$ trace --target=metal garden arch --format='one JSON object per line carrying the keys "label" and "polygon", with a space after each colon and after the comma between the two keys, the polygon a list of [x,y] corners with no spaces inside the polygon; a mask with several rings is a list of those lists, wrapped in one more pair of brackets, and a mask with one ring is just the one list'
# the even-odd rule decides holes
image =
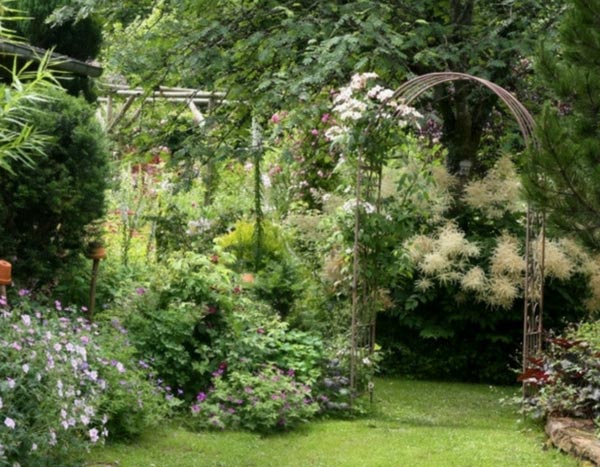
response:
{"label": "metal garden arch", "polygon": [[[529,203],[527,211],[525,256],[526,262],[524,285],[523,336],[522,359],[523,371],[528,368],[531,357],[539,353],[542,345],[543,292],[545,231],[543,213],[536,212]],[[428,90],[440,84],[455,81],[468,81],[482,85],[497,95],[510,111],[519,125],[525,144],[528,148],[537,145],[534,134],[535,122],[530,113],[511,93],[493,82],[469,74],[454,72],[439,72],[428,74],[411,79],[397,89],[391,98],[409,105]],[[360,265],[359,254],[360,245],[359,241],[360,221],[357,208],[356,213],[353,257],[352,310],[351,339],[351,372],[350,377],[352,390],[356,389],[356,374],[358,354],[357,349],[366,340],[369,349],[373,350],[375,335],[375,327],[374,314],[370,314],[369,322],[361,322],[362,315],[359,311],[359,303],[368,302],[368,297],[360,297],[359,284]],[[356,205],[361,202],[361,185],[363,178],[363,156],[359,153],[356,183]]]}

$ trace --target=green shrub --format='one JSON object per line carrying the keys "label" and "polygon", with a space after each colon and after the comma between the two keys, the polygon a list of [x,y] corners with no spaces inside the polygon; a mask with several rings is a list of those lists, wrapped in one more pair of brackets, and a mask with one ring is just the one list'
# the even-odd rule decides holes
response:
{"label": "green shrub", "polygon": [[95,339],[104,361],[109,363],[102,367],[101,376],[106,381],[107,389],[100,401],[99,410],[108,416],[107,426],[109,439],[122,440],[136,437],[149,428],[158,425],[168,414],[170,405],[174,404],[171,390],[159,384],[152,376],[150,364],[137,357],[136,349],[129,344],[127,337],[127,331],[119,325],[117,321],[113,321],[110,326],[104,325]]}
{"label": "green shrub", "polygon": [[0,257],[13,259],[15,282],[44,284],[54,283],[60,271],[73,262],[83,250],[85,225],[102,216],[104,208],[104,191],[107,186],[108,155],[105,137],[94,117],[94,109],[83,100],[56,91],[50,94],[51,99],[40,104],[38,110],[32,114],[32,125],[48,135],[53,135],[53,140],[46,148],[44,157],[38,157],[34,166],[15,166],[15,174],[5,174],[0,185],[0,235],[3,239],[0,249]]}
{"label": "green shrub", "polygon": [[157,271],[155,279],[146,287],[131,292],[135,298],[130,302],[122,301],[123,310],[110,310],[103,313],[107,318],[120,314],[129,332],[128,337],[138,350],[139,354],[149,361],[165,384],[188,396],[213,385],[214,374],[225,365],[230,371],[254,375],[265,365],[272,365],[294,374],[296,381],[312,386],[319,379],[322,356],[322,343],[319,337],[311,333],[290,329],[269,306],[255,298],[241,282],[241,278],[228,267],[233,261],[233,257],[225,253],[202,255],[187,252],[175,254]]}
{"label": "green shrub", "polygon": [[211,428],[242,428],[254,431],[266,432],[291,428],[311,418],[318,411],[318,405],[313,401],[310,387],[295,380],[293,370],[285,371],[273,365],[266,365],[254,372],[236,370],[227,372],[227,378],[217,372],[213,380],[213,385],[207,394],[203,392],[198,393],[195,403],[191,407],[192,414],[198,418],[200,427]]}
{"label": "green shrub", "polygon": [[281,369],[294,374],[295,378],[305,384],[312,385],[316,383],[321,373],[320,367],[323,356],[323,344],[320,338],[312,333],[288,329],[288,325],[266,308],[258,306],[254,303],[249,302],[233,311],[226,319],[227,326],[213,339],[213,350],[220,362],[225,362],[228,368],[253,373],[266,364],[275,366]]}
{"label": "green shrub", "polygon": [[140,287],[130,293],[135,296],[135,301],[122,301],[123,310],[111,310],[112,315],[122,315],[124,325],[130,332],[130,339],[142,356],[151,360],[154,368],[167,385],[188,393],[209,380],[210,374],[219,364],[212,344],[213,336],[221,333],[225,325],[224,319],[232,309],[235,297],[240,298],[236,293],[233,278],[234,274],[225,264],[232,259],[225,254],[209,256],[191,253],[176,253],[154,271],[155,276],[147,287]]}
{"label": "green shrub", "polygon": [[[237,265],[240,270],[249,270],[254,269],[256,254],[256,249],[257,241],[255,233],[255,225],[247,221],[238,221],[231,232],[215,239],[215,242],[218,246],[235,254],[237,261]],[[261,263],[258,265],[261,270],[269,261],[281,261],[288,253],[286,244],[281,229],[274,224],[267,222],[263,222],[263,234],[261,248]]]}

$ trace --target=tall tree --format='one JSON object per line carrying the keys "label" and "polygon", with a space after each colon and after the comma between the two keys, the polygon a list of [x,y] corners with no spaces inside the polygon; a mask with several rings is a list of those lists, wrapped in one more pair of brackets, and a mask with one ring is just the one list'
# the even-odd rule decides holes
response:
{"label": "tall tree", "polygon": [[[118,28],[107,54],[108,61],[136,82],[156,84],[156,80],[196,87],[227,89],[231,98],[250,102],[256,113],[268,114],[276,109],[312,100],[321,92],[346,82],[352,73],[369,70],[377,72],[389,86],[398,85],[411,75],[437,71],[461,71],[484,77],[513,90],[520,84],[514,71],[521,58],[529,53],[537,17],[557,2],[520,1],[432,0],[419,1],[365,0],[320,2],[295,0],[250,2],[211,0],[165,0],[158,3],[151,15],[133,22],[127,29]],[[490,123],[493,110],[498,108],[496,98],[469,83],[438,88],[430,103],[443,122],[451,169],[457,170],[459,160],[469,159],[476,165],[483,134]]]}
{"label": "tall tree", "polygon": [[537,68],[545,83],[554,93],[554,100],[546,105],[539,119],[538,134],[540,146],[531,159],[527,181],[527,189],[532,199],[548,211],[551,224],[566,232],[573,232],[588,244],[596,248],[600,246],[600,106],[600,0],[569,0],[567,10],[560,25],[559,42],[558,48],[543,47],[537,61]]}

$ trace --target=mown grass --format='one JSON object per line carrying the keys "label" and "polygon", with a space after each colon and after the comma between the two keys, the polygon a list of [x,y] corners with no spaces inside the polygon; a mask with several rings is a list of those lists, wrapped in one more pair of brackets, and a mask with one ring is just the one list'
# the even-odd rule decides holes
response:
{"label": "mown grass", "polygon": [[568,467],[579,465],[575,460],[553,449],[547,449],[541,428],[530,423],[523,423],[512,407],[500,404],[498,400],[514,393],[514,389],[477,385],[382,379],[377,382],[374,409],[372,415],[354,420],[322,420],[311,423],[293,432],[267,436],[238,432],[214,432],[192,433],[180,427],[170,426],[148,433],[134,444],[115,444],[92,451],[90,465],[117,463],[123,467],[207,467],[211,466],[242,467],[305,467],[368,467]]}

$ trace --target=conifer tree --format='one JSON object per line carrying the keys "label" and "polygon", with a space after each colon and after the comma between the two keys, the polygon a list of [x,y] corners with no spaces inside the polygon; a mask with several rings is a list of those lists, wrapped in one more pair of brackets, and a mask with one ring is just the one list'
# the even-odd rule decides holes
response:
{"label": "conifer tree", "polygon": [[553,100],[546,105],[538,121],[539,148],[531,155],[524,184],[531,199],[548,213],[549,225],[556,227],[563,232],[575,233],[579,238],[592,247],[600,247],[600,0],[569,0],[560,26],[558,46],[554,49],[543,47],[538,57],[537,68],[546,86],[553,92]]}

